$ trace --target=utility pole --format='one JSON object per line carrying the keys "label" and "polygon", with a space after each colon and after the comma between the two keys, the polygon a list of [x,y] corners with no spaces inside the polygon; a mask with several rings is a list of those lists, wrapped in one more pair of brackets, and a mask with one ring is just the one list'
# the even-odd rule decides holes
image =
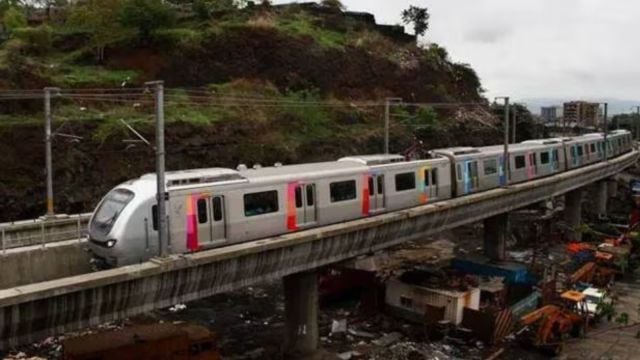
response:
{"label": "utility pole", "polygon": [[165,147],[164,143],[165,139],[164,134],[164,85],[163,81],[152,81],[145,84],[147,86],[154,89],[156,121],[156,162],[157,192],[156,196],[157,202],[157,207],[159,250],[159,254],[163,257],[168,255],[167,247],[168,249],[167,217],[165,193],[166,192],[165,179]]}
{"label": "utility pole", "polygon": [[635,128],[636,132],[636,140],[640,140],[640,106],[636,106]]}
{"label": "utility pole", "polygon": [[46,203],[47,207],[46,218],[51,218],[55,216],[54,209],[53,186],[52,152],[52,125],[51,102],[51,98],[52,92],[59,92],[58,88],[47,87],[43,89],[44,91],[44,101],[45,123],[46,165],[46,178],[47,196]]}
{"label": "utility pole", "polygon": [[385,135],[384,142],[385,140],[384,149],[384,153],[389,155],[390,151],[389,147],[390,139],[390,110],[391,102],[400,102],[403,100],[400,98],[386,98],[385,101],[385,125],[384,132],[385,130]]}
{"label": "utility pole", "polygon": [[515,144],[516,143],[516,139],[517,121],[517,114],[518,110],[517,105],[519,104],[514,104],[513,109],[513,124],[512,135],[512,139],[511,143]]}
{"label": "utility pole", "polygon": [[609,148],[607,139],[608,135],[608,103],[604,103],[604,118],[603,116],[604,124],[604,142],[605,146],[604,153],[604,160],[608,162],[608,148]]}
{"label": "utility pole", "polygon": [[509,168],[509,134],[510,136],[509,126],[510,118],[509,113],[510,107],[509,103],[510,97],[496,97],[494,100],[503,99],[505,104],[504,123],[504,143],[503,164],[503,168],[505,179],[504,186],[509,186],[509,177],[510,173]]}

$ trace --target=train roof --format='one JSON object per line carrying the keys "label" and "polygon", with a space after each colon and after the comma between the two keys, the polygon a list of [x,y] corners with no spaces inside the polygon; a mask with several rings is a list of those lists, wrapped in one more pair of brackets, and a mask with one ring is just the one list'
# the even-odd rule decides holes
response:
{"label": "train roof", "polygon": [[393,163],[401,162],[405,162],[404,156],[395,154],[378,154],[374,155],[368,155],[356,156],[344,157],[338,160],[340,162],[350,161],[359,163],[371,166],[372,165],[377,165]]}
{"label": "train roof", "polygon": [[250,169],[239,171],[242,176],[251,182],[264,181],[271,181],[280,178],[286,179],[295,176],[313,177],[323,175],[339,175],[368,170],[368,166],[355,161],[332,161],[330,162],[323,162],[302,164],[282,166],[263,167],[256,169]]}

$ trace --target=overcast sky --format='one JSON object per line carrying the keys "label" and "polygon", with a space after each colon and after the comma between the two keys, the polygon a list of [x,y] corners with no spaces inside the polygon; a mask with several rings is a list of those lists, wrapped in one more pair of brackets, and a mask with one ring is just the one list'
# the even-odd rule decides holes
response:
{"label": "overcast sky", "polygon": [[[436,42],[446,47],[454,61],[471,64],[481,78],[488,97],[509,95],[517,99],[529,98],[590,99],[594,100],[607,98],[640,99],[640,43],[637,36],[640,32],[640,1],[633,0],[347,0],[341,0],[349,10],[375,13],[378,22],[392,24],[400,23],[400,12],[411,4],[428,7],[431,14],[431,26],[424,40],[428,42]],[[284,3],[292,1],[280,0],[275,3]]]}

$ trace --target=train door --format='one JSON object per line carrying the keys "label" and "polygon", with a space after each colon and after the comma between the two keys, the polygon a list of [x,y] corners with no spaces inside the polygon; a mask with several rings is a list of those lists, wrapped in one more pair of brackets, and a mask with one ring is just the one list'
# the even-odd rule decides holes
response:
{"label": "train door", "polygon": [[313,224],[317,221],[316,200],[316,184],[309,184],[301,183],[296,186],[295,191],[296,219],[297,226],[308,226]]}
{"label": "train door", "polygon": [[478,170],[477,161],[466,161],[464,164],[464,173],[463,177],[465,193],[470,193],[476,191],[478,188],[478,180],[479,182],[478,174]]}
{"label": "train door", "polygon": [[438,168],[432,168],[430,169],[424,169],[424,184],[425,188],[424,192],[430,202],[438,197]]}
{"label": "train door", "polygon": [[211,203],[211,216],[212,220],[211,224],[212,228],[212,242],[225,241],[226,239],[225,205],[224,196],[213,196]]}
{"label": "train door", "polygon": [[224,211],[224,196],[207,196],[198,199],[196,205],[198,233],[198,246],[205,246],[226,240],[226,231]]}
{"label": "train door", "polygon": [[429,169],[430,177],[428,185],[428,190],[429,198],[432,199],[437,199],[438,195],[438,168],[432,168],[430,171]]}
{"label": "train door", "polygon": [[375,213],[384,210],[385,206],[384,179],[384,174],[374,174],[369,177],[370,212]]}

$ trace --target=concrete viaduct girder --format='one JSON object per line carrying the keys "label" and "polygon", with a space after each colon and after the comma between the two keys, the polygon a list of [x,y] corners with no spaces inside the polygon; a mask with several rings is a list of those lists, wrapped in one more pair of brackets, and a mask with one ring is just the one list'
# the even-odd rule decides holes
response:
{"label": "concrete viaduct girder", "polygon": [[604,163],[600,163],[547,178],[438,203],[310,230],[188,255],[158,259],[138,265],[35,284],[0,291],[0,350],[35,341],[51,335],[98,324],[241,288],[259,282],[277,279],[390,247],[408,241],[514,210],[570,191],[612,176],[635,163],[639,153],[635,151]]}

